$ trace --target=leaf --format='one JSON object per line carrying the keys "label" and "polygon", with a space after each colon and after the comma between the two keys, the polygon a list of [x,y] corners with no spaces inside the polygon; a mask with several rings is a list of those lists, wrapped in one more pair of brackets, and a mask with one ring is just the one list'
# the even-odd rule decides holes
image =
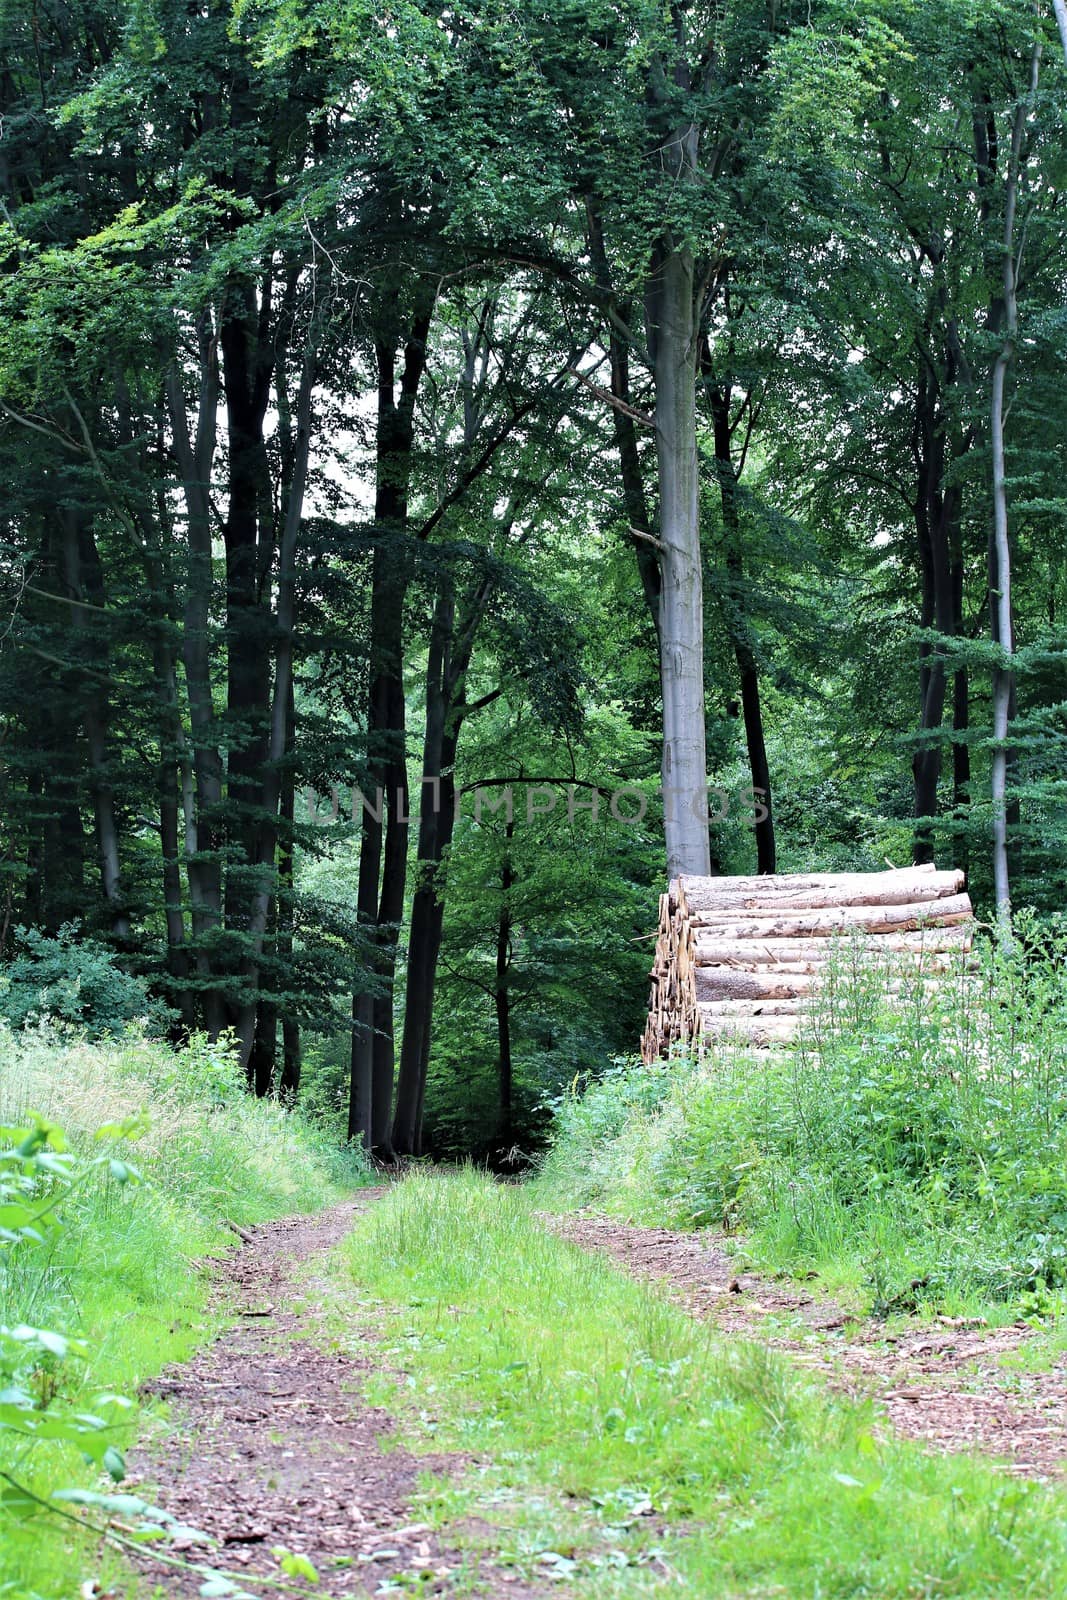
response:
{"label": "leaf", "polygon": [[51,1496],[53,1500],[105,1510],[111,1514],[124,1517],[150,1516],[161,1522],[170,1522],[170,1516],[139,1497],[127,1494],[115,1494],[78,1488],[54,1490]]}
{"label": "leaf", "polygon": [[229,1600],[255,1600],[255,1597],[221,1573],[213,1572],[200,1588],[199,1593],[206,1600],[216,1600],[216,1597],[229,1597]]}
{"label": "leaf", "polygon": [[36,1514],[41,1508],[39,1501],[14,1480],[0,1484],[0,1512],[15,1519],[24,1520]]}
{"label": "leaf", "polygon": [[836,1471],[833,1475],[834,1480],[845,1487],[862,1489],[864,1485],[861,1481],[848,1474]]}
{"label": "leaf", "polygon": [[319,1575],[315,1567],[307,1557],[290,1551],[285,1546],[272,1546],[272,1553],[278,1561],[282,1571],[287,1577],[301,1577],[312,1583],[319,1583]]}

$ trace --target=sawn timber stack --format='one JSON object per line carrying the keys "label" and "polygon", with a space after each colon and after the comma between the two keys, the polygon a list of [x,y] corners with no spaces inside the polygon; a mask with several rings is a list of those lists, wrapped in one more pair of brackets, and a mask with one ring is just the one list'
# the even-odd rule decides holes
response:
{"label": "sawn timber stack", "polygon": [[833,954],[837,937],[863,934],[864,960],[885,958],[934,981],[970,950],[975,920],[962,873],[925,865],[877,872],[737,877],[679,877],[660,898],[660,917],[642,1053],[646,1063],[668,1055],[670,1048],[730,1034],[749,1046],[769,1046],[792,1038]]}

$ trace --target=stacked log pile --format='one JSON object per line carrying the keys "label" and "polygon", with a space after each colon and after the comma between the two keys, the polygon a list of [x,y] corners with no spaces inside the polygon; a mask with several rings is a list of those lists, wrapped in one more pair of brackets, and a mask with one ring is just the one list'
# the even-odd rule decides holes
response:
{"label": "stacked log pile", "polygon": [[884,960],[935,984],[971,949],[974,919],[962,872],[926,865],[878,872],[721,878],[680,877],[661,898],[648,1019],[641,1049],[646,1062],[667,1056],[672,1048],[730,1034],[747,1045],[766,1046],[793,1038],[844,937],[860,933],[864,962]]}

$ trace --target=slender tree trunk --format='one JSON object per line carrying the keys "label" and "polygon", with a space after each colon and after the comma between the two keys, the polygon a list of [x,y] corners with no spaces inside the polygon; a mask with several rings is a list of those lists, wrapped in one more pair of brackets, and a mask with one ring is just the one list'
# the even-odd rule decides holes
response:
{"label": "slender tree trunk", "polygon": [[1036,94],[1042,46],[1035,40],[1031,55],[1029,93],[1016,104],[1005,185],[1002,268],[1004,336],[993,366],[990,417],[992,456],[993,520],[991,551],[991,605],[995,626],[995,637],[1003,656],[993,675],[993,739],[991,781],[993,812],[993,864],[997,922],[1009,929],[1011,913],[1007,808],[1008,734],[1013,688],[1012,655],[1011,564],[1005,438],[1005,393],[1008,373],[1014,359],[1018,332],[1017,267],[1015,231],[1022,150],[1027,114]]}
{"label": "slender tree trunk", "polygon": [[240,939],[244,956],[232,978],[230,1013],[242,1066],[249,1071],[255,1035],[258,979],[255,901],[259,898],[255,868],[260,859],[264,816],[270,812],[264,793],[270,715],[269,578],[273,554],[273,513],[264,429],[275,363],[272,309],[272,279],[269,271],[261,285],[258,306],[251,283],[232,284],[225,293],[220,329],[228,438],[228,505],[223,530],[226,562],[227,694],[228,741],[226,831],[231,859],[226,882],[225,914],[227,933]]}
{"label": "slender tree trunk", "polygon": [[[921,355],[916,413],[920,467],[915,513],[923,591],[921,626],[931,628],[944,638],[954,634],[956,618],[953,587],[952,551],[958,540],[960,493],[956,484],[946,484],[946,422],[940,402],[938,386]],[[944,644],[924,640],[921,646],[919,742],[913,758],[914,814],[916,821],[912,858],[917,865],[934,860],[935,831],[943,757],[943,729],[948,679]]]}
{"label": "slender tree trunk", "polygon": [[1067,63],[1067,0],[1053,0],[1053,7],[1065,59]]}
{"label": "slender tree trunk", "polygon": [[[664,727],[662,770],[668,877],[710,874],[707,798],[703,639],[703,608],[696,427],[696,373],[698,333],[693,259],[689,250],[664,244],[656,249],[646,292],[647,327],[656,391],[656,442],[660,498],[660,648]],[[679,138],[680,149],[688,146],[691,130]]]}
{"label": "slender tree trunk", "polygon": [[[968,827],[969,823],[971,770],[969,741],[969,674],[966,664],[956,667],[953,683],[953,809],[954,813],[953,864],[964,871],[969,871]],[[961,638],[964,630],[963,613],[963,557],[958,555],[953,564],[954,633]]]}
{"label": "slender tree trunk", "polygon": [[403,1037],[392,1130],[393,1147],[398,1154],[421,1154],[422,1114],[429,1065],[436,977],[443,932],[444,892],[442,865],[453,836],[455,817],[455,760],[463,719],[462,703],[467,669],[476,629],[489,586],[483,584],[461,628],[461,643],[456,653],[452,583],[445,577],[437,597],[428,653],[423,773],[435,781],[422,787],[417,858],[418,879],[411,909]]}
{"label": "slender tree trunk", "polygon": [[[278,954],[280,959],[290,966],[294,947],[295,846],[294,832],[296,776],[294,764],[296,735],[295,690],[290,680],[288,699],[287,758],[282,780],[280,806],[281,828],[279,842],[278,877]],[[299,1019],[286,1007],[282,1014],[283,1060],[278,1087],[280,1098],[288,1105],[295,1105],[299,1093],[302,1063],[301,1029]]]}
{"label": "slender tree trunk", "polygon": [[[373,987],[353,992],[353,1033],[350,1072],[349,1139],[360,1139],[369,1151],[388,1143],[389,1123],[374,1120],[385,1099],[383,1080],[392,1073],[392,964],[395,959],[395,934],[382,926],[384,910],[396,908],[397,921],[402,910],[406,857],[407,812],[406,731],[402,689],[403,613],[407,584],[407,556],[389,537],[378,540],[373,559],[371,603],[371,680],[368,717],[369,801],[363,812],[356,912],[368,943],[360,952],[361,963],[369,957]],[[387,848],[387,828],[392,834],[392,850]],[[378,1029],[384,1025],[385,1037],[378,1039]]]}
{"label": "slender tree trunk", "polygon": [[623,328],[629,326],[632,308],[627,300],[613,307],[614,291],[599,206],[591,200],[587,204],[588,235],[592,262],[599,290],[609,304],[608,332],[612,396],[619,404],[612,408],[612,422],[619,459],[624,508],[628,519],[637,567],[645,600],[658,640],[660,624],[661,580],[646,492],[630,393],[629,344]]}
{"label": "slender tree trunk", "polygon": [[167,966],[172,988],[172,998],[176,999],[184,1033],[188,1034],[196,1025],[195,1009],[188,987],[188,963],[186,947],[181,866],[182,854],[180,803],[175,762],[164,749],[160,755],[157,779],[160,812],[161,870],[167,945]]}
{"label": "slender tree trunk", "polygon": [[446,681],[454,621],[454,605],[451,584],[445,575],[436,601],[427,662],[423,773],[434,781],[421,789],[415,889],[410,917],[404,1022],[391,1137],[394,1150],[399,1154],[418,1154],[419,1137],[417,1119],[423,1062],[427,1063],[439,945],[434,937],[441,861],[451,835],[451,811],[447,820],[441,809],[445,801],[442,776],[446,762]]}
{"label": "slender tree trunk", "polygon": [[497,929],[495,964],[494,1001],[497,1030],[498,1058],[498,1106],[497,1137],[506,1145],[513,1139],[513,1070],[511,1024],[512,1006],[510,984],[510,971],[512,959],[512,911],[510,894],[516,880],[510,849],[515,823],[509,820],[505,829],[505,850],[502,862],[500,883],[501,895]]}
{"label": "slender tree trunk", "polygon": [[[727,567],[733,587],[728,624],[737,666],[752,787],[766,814],[755,823],[758,874],[773,874],[776,869],[776,846],[770,774],[763,723],[759,681],[759,670],[743,608],[744,567],[737,503],[737,477],[732,458],[729,391],[711,390],[714,446],[724,525]],[[702,342],[706,368],[710,378],[710,349]]]}
{"label": "slender tree trunk", "polygon": [[[90,781],[102,891],[114,937],[125,942],[130,938],[130,924],[121,869],[120,838],[113,785],[109,768],[108,737],[108,698],[106,690],[94,683],[83,691],[82,720],[88,749]],[[92,647],[86,609],[80,602],[87,597],[85,546],[91,542],[91,535],[77,510],[67,507],[61,511],[63,542],[63,574],[69,600],[71,633],[85,648],[96,667],[95,676],[106,675],[106,649]],[[102,584],[92,584],[95,607],[103,601]],[[91,559],[94,567],[100,566],[93,546]]]}
{"label": "slender tree trunk", "polygon": [[181,475],[186,511],[188,553],[182,647],[192,749],[192,796],[182,775],[186,815],[186,855],[195,960],[205,1027],[214,1039],[225,1025],[225,1009],[220,979],[214,970],[212,945],[221,927],[223,910],[222,835],[223,766],[212,692],[211,604],[213,591],[211,484],[217,435],[218,375],[214,335],[209,313],[198,319],[199,387],[195,432],[191,437],[181,376],[176,367],[167,376],[167,396],[172,435]]}
{"label": "slender tree trunk", "polygon": [[[295,413],[296,427],[290,481],[285,485],[284,516],[278,562],[275,667],[260,788],[261,814],[257,830],[255,887],[248,905],[248,953],[243,978],[250,996],[240,1014],[239,1040],[246,1066],[258,1042],[258,1060],[252,1072],[257,1094],[267,1094],[273,1086],[277,1032],[277,1007],[257,1007],[261,962],[273,908],[277,914],[278,861],[277,857],[282,795],[291,748],[298,550],[310,457],[313,391],[316,369],[316,356],[312,331],[302,366]],[[257,1009],[265,1009],[262,1029],[257,1022]]]}

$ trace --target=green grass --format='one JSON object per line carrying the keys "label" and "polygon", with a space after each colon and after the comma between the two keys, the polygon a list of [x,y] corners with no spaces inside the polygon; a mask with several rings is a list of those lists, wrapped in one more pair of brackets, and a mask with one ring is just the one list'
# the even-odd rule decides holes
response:
{"label": "green grass", "polygon": [[[181,1054],[137,1038],[114,1044],[89,1044],[45,1029],[16,1036],[0,1030],[0,1125],[19,1126],[32,1111],[63,1127],[82,1181],[60,1201],[62,1228],[50,1246],[9,1250],[0,1261],[0,1324],[56,1329],[85,1341],[85,1352],[61,1362],[41,1360],[20,1375],[21,1386],[48,1396],[56,1412],[87,1407],[101,1390],[134,1396],[139,1384],[171,1362],[182,1359],[215,1331],[200,1260],[236,1243],[223,1218],[245,1225],[332,1202],[362,1177],[360,1167],[301,1120],[273,1104],[251,1101],[237,1083],[227,1052],[202,1042]],[[129,1596],[137,1586],[115,1555],[50,1514],[18,1520],[0,1508],[0,1594],[70,1600],[90,1577]],[[100,1480],[71,1444],[26,1443],[0,1428],[0,1468],[46,1500],[57,1487],[93,1487]],[[95,1129],[147,1112],[147,1127],[134,1141],[96,1141]],[[161,1407],[134,1408],[114,1431],[121,1449],[163,1412]],[[90,1164],[103,1153],[118,1156],[138,1167],[144,1182],[124,1185]]]}
{"label": "green grass", "polygon": [[[561,1103],[540,1186],[545,1205],[592,1205],[638,1221],[687,1228],[715,1226],[741,1234],[745,1251],[758,1267],[791,1273],[818,1272],[825,1285],[880,1315],[935,1309],[952,1313],[983,1311],[990,1321],[1054,1314],[1063,1307],[1067,1277],[1067,942],[1047,932],[1045,955],[1034,954],[1039,932],[1024,923],[1012,948],[986,952],[979,972],[956,973],[933,998],[899,974],[867,970],[846,945],[818,1010],[793,1049],[754,1055],[722,1049],[701,1062],[622,1063]],[[904,992],[889,998],[888,980],[901,981]]]}
{"label": "green grass", "polygon": [[430,1447],[460,1449],[476,1462],[457,1488],[427,1490],[426,1507],[447,1525],[491,1525],[485,1541],[522,1575],[551,1572],[578,1598],[683,1593],[699,1596],[843,1600],[847,1597],[1048,1596],[1067,1591],[1067,1498],[1062,1491],[1012,1480],[981,1461],[927,1455],[915,1446],[881,1437],[870,1407],[829,1400],[821,1385],[765,1348],[725,1341],[607,1263],[546,1234],[533,1215],[531,1195],[468,1172],[454,1177],[417,1173],[380,1203],[340,1249],[348,1286],[338,1301],[347,1318],[373,1297],[387,1306],[386,1354],[401,1375],[391,1396]]}

